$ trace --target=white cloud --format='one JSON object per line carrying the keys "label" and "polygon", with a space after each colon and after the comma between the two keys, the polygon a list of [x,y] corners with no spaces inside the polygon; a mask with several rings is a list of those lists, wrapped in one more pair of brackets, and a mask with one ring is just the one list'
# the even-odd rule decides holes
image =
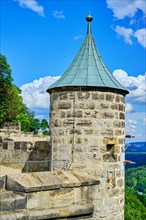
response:
{"label": "white cloud", "polygon": [[126,121],[126,133],[129,132],[134,132],[136,128],[137,122],[136,120],[132,120],[130,119]]}
{"label": "white cloud", "polygon": [[[135,25],[134,30],[130,28],[124,27],[117,25],[114,30],[121,36],[124,37],[125,42],[129,44],[132,44],[132,37],[134,40],[134,36],[136,38],[138,42],[141,46],[146,47],[146,30],[144,27],[140,29],[137,28],[138,26],[134,24],[138,23],[138,21],[142,21],[145,22],[146,12],[146,0],[125,0],[121,1],[115,0],[106,0],[107,6],[109,8],[113,11],[114,17],[121,20],[125,18],[125,17],[129,17],[129,22],[126,22],[126,27],[129,23],[131,25]],[[143,14],[141,13],[137,14],[137,11],[140,10],[144,13]],[[138,17],[135,16],[139,15],[138,16]],[[124,25],[125,27],[125,22]]]}
{"label": "white cloud", "polygon": [[52,14],[55,18],[60,19],[65,19],[65,17],[62,11],[58,11],[56,10],[52,12]]}
{"label": "white cloud", "polygon": [[143,124],[146,125],[146,115],[144,118]]}
{"label": "white cloud", "polygon": [[133,43],[132,41],[132,37],[135,37],[141,46],[146,47],[146,29],[144,28],[139,29],[136,31],[135,32],[130,28],[120,27],[122,26],[117,25],[114,30],[115,30],[115,31],[118,35],[122,36],[127,44],[131,44]]}
{"label": "white cloud", "polygon": [[146,99],[146,84],[145,86],[146,78],[146,72],[144,75],[132,76],[128,76],[128,75],[124,70],[118,69],[113,72],[114,77],[124,86],[128,89],[130,93],[127,96],[127,98],[136,102],[141,103],[145,103]]}
{"label": "white cloud", "polygon": [[132,44],[132,41],[131,37],[133,36],[133,30],[130,28],[120,27],[118,24],[115,29],[116,33],[117,33],[121,36],[123,36],[126,43],[131,44]]}
{"label": "white cloud", "polygon": [[145,116],[145,112],[135,112],[133,113],[127,113],[126,116],[126,131],[127,135],[128,133],[135,136],[134,142],[135,141],[146,141],[145,132],[145,125],[143,123]]}
{"label": "white cloud", "polygon": [[125,112],[128,113],[129,112],[133,112],[134,109],[132,105],[133,104],[127,103],[125,105]]}
{"label": "white cloud", "polygon": [[20,88],[22,91],[23,102],[28,106],[26,107],[33,108],[48,108],[49,110],[49,95],[46,91],[50,85],[54,83],[59,77],[60,76],[53,77],[50,76],[46,77],[34,80],[33,82],[22,85]]}
{"label": "white cloud", "polygon": [[132,18],[137,12],[138,8],[139,9],[145,14],[146,14],[146,5],[145,0],[122,0],[124,1],[116,0],[106,0],[107,6],[109,8],[113,11],[115,17],[119,19],[123,19],[124,17],[128,17]]}
{"label": "white cloud", "polygon": [[134,35],[137,39],[140,44],[144,47],[146,47],[146,29],[142,28],[142,29],[137,30]]}
{"label": "white cloud", "polygon": [[84,37],[83,36],[83,35],[78,35],[76,36],[72,39],[77,40]]}
{"label": "white cloud", "polygon": [[137,123],[137,121],[136,120],[132,120],[130,119],[126,122],[131,124],[134,125],[138,124]]}
{"label": "white cloud", "polygon": [[21,7],[27,8],[33,10],[33,11],[38,13],[39,15],[44,16],[44,10],[43,6],[39,5],[39,3],[35,0],[15,0],[13,1],[17,1]]}

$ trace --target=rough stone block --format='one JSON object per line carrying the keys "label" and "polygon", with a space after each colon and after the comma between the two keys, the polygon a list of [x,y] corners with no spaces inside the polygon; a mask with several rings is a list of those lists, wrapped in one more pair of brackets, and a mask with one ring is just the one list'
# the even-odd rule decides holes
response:
{"label": "rough stone block", "polygon": [[102,113],[102,118],[105,119],[113,119],[114,117],[114,113],[110,112],[106,112]]}
{"label": "rough stone block", "polygon": [[70,134],[77,134],[78,135],[82,133],[81,130],[73,129],[71,129],[70,132]]}
{"label": "rough stone block", "polygon": [[60,112],[60,118],[65,118],[66,116],[66,112]]}
{"label": "rough stone block", "polygon": [[115,135],[118,136],[120,136],[121,135],[123,131],[120,129],[116,129],[115,131]]}
{"label": "rough stone block", "polygon": [[119,111],[124,111],[124,105],[123,104],[119,104]]}
{"label": "rough stone block", "polygon": [[115,161],[112,155],[113,154],[107,153],[105,154],[103,154],[103,161],[106,162],[114,162]]}
{"label": "rough stone block", "polygon": [[75,139],[75,143],[77,144],[81,144],[82,143],[82,139],[78,137],[76,138]]}
{"label": "rough stone block", "polygon": [[118,104],[114,103],[112,103],[111,108],[113,110],[118,110]]}
{"label": "rough stone block", "polygon": [[100,180],[97,179],[91,175],[86,173],[87,172],[82,171],[82,172],[75,170],[72,171],[73,173],[81,183],[81,186],[97,185],[101,184],[100,183]]}
{"label": "rough stone block", "polygon": [[14,145],[14,149],[16,150],[20,150],[21,142],[15,142]]}
{"label": "rough stone block", "polygon": [[2,143],[2,136],[0,136],[0,143]]}
{"label": "rough stone block", "polygon": [[121,178],[117,180],[117,185],[116,183],[117,187],[121,187],[120,188],[124,186],[123,178]]}
{"label": "rough stone block", "polygon": [[95,103],[93,102],[89,103],[87,103],[86,108],[87,109],[94,109],[95,107]]}
{"label": "rough stone block", "polygon": [[92,99],[97,100],[104,100],[104,93],[96,93],[98,92],[92,94]]}
{"label": "rough stone block", "polygon": [[109,104],[105,103],[101,103],[100,106],[101,109],[108,109],[109,108]]}
{"label": "rough stone block", "polygon": [[79,92],[78,94],[77,92],[78,99],[84,100],[82,99],[88,99],[90,97],[90,93],[88,92]]}
{"label": "rough stone block", "polygon": [[78,126],[91,126],[91,124],[92,124],[90,120],[81,120],[75,124]]}
{"label": "rough stone block", "polygon": [[92,115],[94,119],[95,118],[98,118],[99,116],[99,111],[95,111],[97,110],[93,111]]}
{"label": "rough stone block", "polygon": [[0,176],[0,189],[4,189],[5,187],[5,182],[6,176]]}
{"label": "rough stone block", "polygon": [[3,149],[7,150],[8,148],[8,142],[3,142]]}
{"label": "rough stone block", "polygon": [[84,133],[87,135],[89,135],[93,133],[93,130],[91,129],[86,130],[88,129],[84,130]]}
{"label": "rough stone block", "polygon": [[110,145],[117,145],[119,143],[118,138],[114,137],[105,137],[103,141],[105,144]]}
{"label": "rough stone block", "polygon": [[74,100],[75,98],[75,93],[73,92],[71,92],[69,98],[69,99],[73,100],[72,99]]}
{"label": "rough stone block", "polygon": [[17,209],[22,209],[26,208],[26,197],[12,192],[3,192],[1,193],[0,206],[0,210],[3,211],[13,211]]}
{"label": "rough stone block", "polygon": [[119,118],[124,120],[125,118],[125,117],[124,113],[120,112]]}
{"label": "rough stone block", "polygon": [[7,181],[6,185],[8,190],[20,192],[32,192],[36,191],[54,189],[59,188],[61,187],[59,179],[51,173],[49,172],[38,172],[40,173],[34,172],[36,173],[27,173],[15,174],[11,174],[7,176]]}
{"label": "rough stone block", "polygon": [[74,124],[74,119],[65,119],[63,122],[64,127],[65,126],[69,126]]}
{"label": "rough stone block", "polygon": [[118,95],[116,95],[116,99],[115,100],[116,102],[120,102],[120,96]]}
{"label": "rough stone block", "polygon": [[68,112],[67,114],[67,118],[82,118],[82,111],[77,111],[73,112]]}
{"label": "rough stone block", "polygon": [[68,93],[60,93],[60,100],[68,100]]}
{"label": "rough stone block", "polygon": [[71,103],[69,102],[62,102],[58,104],[58,109],[64,109],[64,110],[72,108],[71,107]]}
{"label": "rough stone block", "polygon": [[114,98],[114,95],[110,94],[106,94],[106,101],[113,102]]}

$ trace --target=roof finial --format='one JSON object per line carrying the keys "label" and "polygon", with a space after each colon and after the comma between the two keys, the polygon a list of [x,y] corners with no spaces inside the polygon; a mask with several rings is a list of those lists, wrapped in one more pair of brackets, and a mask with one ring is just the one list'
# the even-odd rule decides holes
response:
{"label": "roof finial", "polygon": [[90,10],[89,9],[89,13],[87,17],[86,16],[86,20],[88,23],[87,34],[90,34],[91,32],[91,27],[90,22],[92,22],[93,18],[90,14]]}

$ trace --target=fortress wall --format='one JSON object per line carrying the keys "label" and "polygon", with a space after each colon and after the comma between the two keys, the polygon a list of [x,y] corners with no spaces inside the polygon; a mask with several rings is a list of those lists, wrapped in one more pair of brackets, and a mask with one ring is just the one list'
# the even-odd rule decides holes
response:
{"label": "fortress wall", "polygon": [[[39,171],[50,170],[50,163],[52,162],[45,162],[45,160],[51,160],[51,149],[50,145],[48,141],[38,141],[34,142],[28,141],[11,141],[1,140],[0,147],[0,164],[9,166],[17,168],[19,168],[24,172],[29,171],[36,172],[34,171]],[[33,162],[35,161],[43,161],[41,162]]]}

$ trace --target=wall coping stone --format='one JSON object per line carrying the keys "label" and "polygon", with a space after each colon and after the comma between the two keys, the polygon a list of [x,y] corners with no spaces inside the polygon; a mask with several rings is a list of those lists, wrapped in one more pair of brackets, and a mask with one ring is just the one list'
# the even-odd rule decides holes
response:
{"label": "wall coping stone", "polygon": [[7,175],[7,177],[6,186],[7,190],[19,192],[35,192],[49,190],[64,188],[68,188],[84,186],[95,185],[99,185],[100,181],[95,177],[91,175],[89,175],[86,171],[82,172],[82,170],[78,171],[74,171],[70,170],[69,171],[65,171],[43,172],[23,173],[15,174],[11,174]]}
{"label": "wall coping stone", "polygon": [[72,205],[67,207],[53,208],[52,209],[30,210],[24,209],[23,212],[19,210],[11,212],[1,212],[1,220],[14,220],[19,219],[21,220],[26,219],[30,220],[39,219],[57,219],[69,217],[84,216],[88,216],[92,214],[93,214],[94,208],[93,204],[89,203],[82,205],[76,204],[78,205]]}

